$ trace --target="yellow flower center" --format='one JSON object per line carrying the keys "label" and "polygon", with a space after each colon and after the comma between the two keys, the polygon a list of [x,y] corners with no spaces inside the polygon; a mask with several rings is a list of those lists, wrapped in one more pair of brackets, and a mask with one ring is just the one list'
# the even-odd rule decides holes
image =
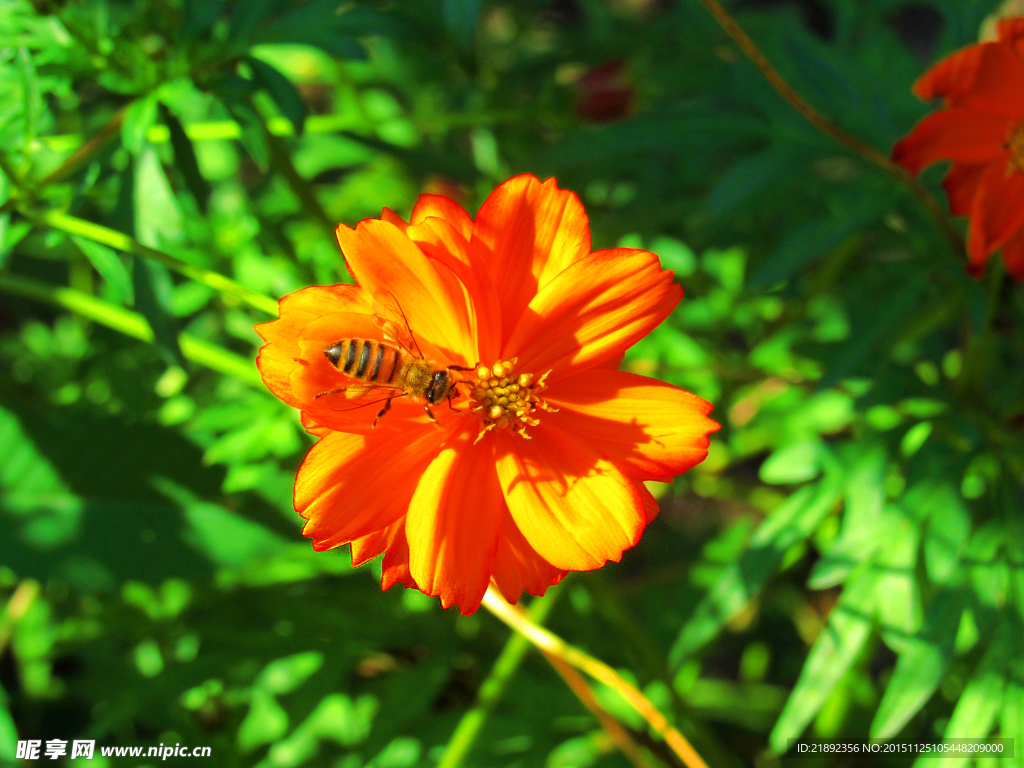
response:
{"label": "yellow flower center", "polygon": [[1011,165],[1016,168],[1019,172],[1024,173],[1024,122],[1022,122],[1012,131],[1005,147],[1011,152]]}
{"label": "yellow flower center", "polygon": [[517,357],[507,361],[499,361],[490,366],[480,366],[474,372],[475,378],[470,382],[472,386],[470,410],[478,415],[485,425],[476,440],[481,439],[486,432],[492,429],[511,429],[527,439],[526,427],[539,424],[536,412],[540,410],[557,411],[538,396],[546,387],[545,382],[550,370],[535,380],[533,373],[518,373],[515,368]]}

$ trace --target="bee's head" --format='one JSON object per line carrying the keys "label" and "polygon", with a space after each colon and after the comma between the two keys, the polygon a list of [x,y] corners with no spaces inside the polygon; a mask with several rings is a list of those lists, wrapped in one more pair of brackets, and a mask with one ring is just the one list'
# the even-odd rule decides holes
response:
{"label": "bee's head", "polygon": [[429,386],[426,392],[426,397],[428,405],[438,405],[448,398],[455,384],[453,376],[446,370],[440,370],[435,373]]}

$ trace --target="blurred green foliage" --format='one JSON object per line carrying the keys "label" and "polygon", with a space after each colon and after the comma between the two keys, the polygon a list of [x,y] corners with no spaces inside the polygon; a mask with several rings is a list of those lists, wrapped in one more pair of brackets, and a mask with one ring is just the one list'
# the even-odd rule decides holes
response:
{"label": "blurred green foliage", "polygon": [[[597,248],[624,245],[655,250],[688,292],[675,315],[627,354],[626,367],[681,385],[714,402],[722,428],[705,463],[663,491],[661,515],[623,562],[567,583],[548,623],[562,636],[620,669],[673,719],[711,766],[781,766],[790,737],[1017,737],[1017,757],[977,765],[1021,766],[1024,731],[1024,295],[993,261],[983,282],[972,280],[934,222],[901,185],[807,126],[734,49],[696,0],[576,0],[403,2],[148,0],[0,0],[0,396],[0,764],[12,758],[16,738],[94,738],[99,745],[211,744],[216,765],[394,768],[435,765],[508,637],[487,613],[462,618],[415,592],[378,592],[379,563],[354,572],[344,551],[313,554],[290,504],[294,472],[310,442],[293,412],[265,391],[251,366],[268,301],[305,285],[347,281],[332,225],[410,208],[420,190],[448,190],[472,210],[498,182],[518,171],[553,176],[585,200]],[[740,21],[793,86],[830,119],[885,152],[926,111],[908,89],[930,61],[975,39],[991,0],[734,2]],[[534,654],[511,677],[465,766],[627,766],[563,682]],[[631,730],[652,766],[677,764],[622,699],[598,686],[598,700]],[[593,107],[584,73],[618,59],[629,98]]]}

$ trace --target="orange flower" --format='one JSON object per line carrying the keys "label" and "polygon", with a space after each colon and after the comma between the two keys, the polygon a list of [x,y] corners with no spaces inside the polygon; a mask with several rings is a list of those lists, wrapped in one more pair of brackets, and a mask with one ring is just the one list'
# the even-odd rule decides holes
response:
{"label": "orange flower", "polygon": [[945,58],[929,70],[914,86],[915,95],[927,100],[942,97],[946,108],[923,119],[912,133],[894,145],[893,159],[913,174],[939,159],[954,161],[943,183],[954,215],[970,216],[968,243],[969,271],[978,276],[991,253],[1000,247],[1008,271],[1018,280],[1024,279],[1024,18],[1011,18],[998,22],[998,40],[968,47]]}
{"label": "orange flower", "polygon": [[[653,253],[625,248],[591,252],[588,220],[576,195],[525,174],[505,182],[488,197],[475,220],[448,198],[422,194],[408,223],[386,208],[380,220],[364,220],[354,229],[341,224],[336,231],[350,271],[360,284],[305,288],[281,299],[279,319],[256,328],[266,342],[257,361],[265,383],[278,397],[301,410],[304,426],[320,438],[307,455],[296,478],[294,502],[318,551],[350,543],[354,566],[383,553],[383,589],[401,581],[469,614],[477,609],[490,581],[512,603],[525,591],[539,595],[571,570],[594,570],[635,544],[659,508],[641,481],[666,481],[704,460],[715,423],[706,417],[712,406],[692,394],[655,380],[616,370],[623,351],[657,326],[674,308],[683,294]],[[352,399],[338,387],[361,385],[334,366],[324,351],[331,346],[341,367],[336,341],[359,338],[393,346],[375,314],[394,318],[396,306],[402,310],[424,356],[438,372],[457,365],[467,369],[456,388],[462,396],[431,408],[436,424],[424,412],[423,398],[395,396],[392,409],[371,427],[381,404],[352,408],[362,399],[380,399],[377,389]]]}

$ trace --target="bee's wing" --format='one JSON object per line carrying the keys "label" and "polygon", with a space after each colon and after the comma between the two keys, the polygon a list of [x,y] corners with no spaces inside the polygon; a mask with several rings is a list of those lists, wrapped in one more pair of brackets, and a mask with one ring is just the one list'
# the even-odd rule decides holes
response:
{"label": "bee's wing", "polygon": [[365,407],[391,399],[405,396],[405,391],[401,389],[387,385],[379,384],[354,384],[336,388],[317,395],[315,399],[328,398],[325,403],[330,410],[341,411],[347,411]]}
{"label": "bee's wing", "polygon": [[375,323],[381,329],[385,339],[396,344],[422,360],[424,356],[409,325],[408,320],[398,300],[390,291],[386,291],[384,295],[375,299],[382,309],[382,313],[372,315]]}

